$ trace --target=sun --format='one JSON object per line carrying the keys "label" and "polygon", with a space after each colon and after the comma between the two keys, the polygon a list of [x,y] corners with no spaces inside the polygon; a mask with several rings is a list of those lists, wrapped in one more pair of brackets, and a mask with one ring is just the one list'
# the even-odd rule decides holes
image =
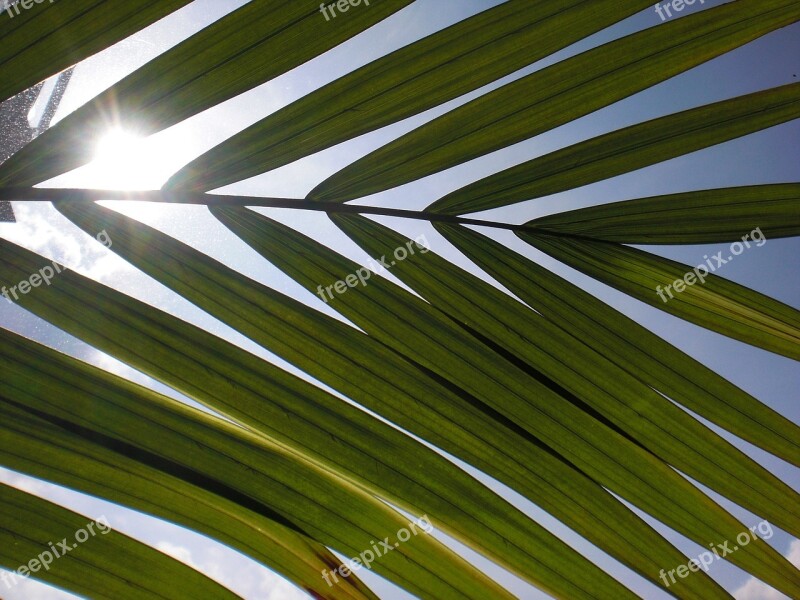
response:
{"label": "sun", "polygon": [[[185,149],[186,144],[176,136],[166,137],[157,134],[150,137],[145,137],[119,127],[108,128],[95,145],[93,161],[81,169],[80,178],[85,183],[83,187],[98,189],[135,191],[160,189],[169,176],[177,167],[173,164]],[[160,214],[161,204],[135,201],[114,201],[115,208],[124,211],[129,210],[141,217],[156,216]]]}
{"label": "sun", "polygon": [[137,190],[152,189],[148,181],[147,171],[145,167],[146,157],[146,139],[121,129],[112,129],[100,138],[95,147],[94,160],[89,166],[90,173],[86,173],[91,178],[93,187],[108,189],[125,190]]}
{"label": "sun", "polygon": [[95,157],[100,160],[110,157],[124,159],[134,158],[142,141],[141,137],[128,132],[122,129],[113,129],[104,135],[100,140],[97,145]]}
{"label": "sun", "polygon": [[[146,137],[117,126],[108,128],[97,140],[94,148],[93,161],[75,172],[81,187],[98,189],[132,191],[155,190],[160,189],[172,173],[190,158],[191,147],[188,142],[191,137],[177,132],[162,132]],[[163,207],[157,203],[133,201],[115,201],[115,207],[121,210],[127,209],[142,217],[159,215]]]}
{"label": "sun", "polygon": [[85,186],[97,189],[132,190],[155,190],[160,189],[172,173],[177,170],[192,157],[189,139],[184,133],[173,131],[165,131],[146,137],[117,126],[108,128],[98,139],[95,145],[93,161],[87,165],[81,175],[81,179],[87,182]]}

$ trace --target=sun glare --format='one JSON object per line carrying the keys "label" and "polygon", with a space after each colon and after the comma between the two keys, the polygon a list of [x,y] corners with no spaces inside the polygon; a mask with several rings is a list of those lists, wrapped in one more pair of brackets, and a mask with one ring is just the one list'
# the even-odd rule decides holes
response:
{"label": "sun glare", "polygon": [[[172,172],[180,166],[181,157],[185,152],[187,146],[183,139],[174,135],[168,136],[158,135],[146,138],[120,128],[111,128],[95,144],[94,160],[80,170],[79,180],[83,187],[114,190],[156,190],[160,188]],[[139,216],[159,215],[160,206],[155,203],[118,201],[114,205],[119,209],[129,208]]]}
{"label": "sun glare", "polygon": [[93,183],[98,188],[129,190],[148,189],[146,173],[142,169],[145,156],[145,139],[125,131],[117,129],[109,131],[96,145],[95,159],[91,165]]}
{"label": "sun glare", "polygon": [[93,161],[80,172],[80,179],[84,187],[121,190],[150,190],[159,189],[174,171],[178,170],[182,164],[192,158],[188,153],[189,147],[186,136],[172,132],[161,132],[149,137],[144,137],[117,127],[108,130],[96,143]]}
{"label": "sun glare", "polygon": [[127,158],[133,155],[135,152],[137,144],[141,144],[142,138],[122,130],[112,130],[101,139],[97,146],[97,158],[103,158],[109,156],[113,156],[123,158]]}

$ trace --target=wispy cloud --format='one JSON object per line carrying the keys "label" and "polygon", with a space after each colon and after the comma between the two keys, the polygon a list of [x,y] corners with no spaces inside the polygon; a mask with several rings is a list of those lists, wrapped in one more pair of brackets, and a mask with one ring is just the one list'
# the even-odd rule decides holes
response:
{"label": "wispy cloud", "polygon": [[111,252],[99,242],[69,223],[47,203],[16,203],[14,207],[18,223],[0,225],[0,236],[8,240],[97,280],[108,281],[118,272],[133,269],[126,262]]}
{"label": "wispy cloud", "polygon": [[[738,600],[791,600],[790,598],[774,589],[758,579],[752,577],[732,594]],[[787,557],[791,563],[800,568],[800,540],[792,540]]]}
{"label": "wispy cloud", "polygon": [[198,546],[192,549],[166,541],[161,541],[156,544],[157,549],[192,567],[225,586],[244,598],[257,598],[265,600],[304,600],[308,598],[306,594],[278,575],[251,561],[243,564],[232,552],[215,547]]}

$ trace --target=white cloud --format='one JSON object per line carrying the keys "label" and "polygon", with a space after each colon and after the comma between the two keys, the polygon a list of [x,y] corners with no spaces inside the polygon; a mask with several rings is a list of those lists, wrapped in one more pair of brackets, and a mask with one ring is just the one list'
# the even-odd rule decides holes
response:
{"label": "white cloud", "polygon": [[299,590],[294,586],[281,578],[269,573],[265,573],[263,577],[263,582],[261,588],[262,594],[266,594],[266,596],[258,596],[268,600],[305,600],[308,596]]}
{"label": "white cloud", "polygon": [[[791,600],[789,597],[779,592],[758,579],[752,577],[732,594],[738,600]],[[787,558],[791,563],[800,568],[800,540],[792,540]]]}
{"label": "white cloud", "polygon": [[790,546],[789,552],[787,556],[788,560],[794,565],[800,568],[800,540],[793,540]]}
{"label": "white cloud", "polygon": [[[10,587],[6,584],[0,584],[0,595],[5,600],[73,600],[78,597],[57,589],[36,580],[18,577]],[[54,496],[58,496],[59,488],[52,485],[0,467],[0,482],[38,496],[54,500]]]}
{"label": "white cloud", "polygon": [[37,580],[28,578],[20,580],[9,589],[4,585],[0,585],[0,591],[2,591],[2,597],[6,600],[78,600],[79,597],[43,583]]}
{"label": "white cloud", "polygon": [[21,474],[2,468],[0,471],[0,481],[10,486],[29,493],[35,495],[44,497],[48,491],[52,491],[53,486],[44,482],[32,478],[25,475]]}
{"label": "white cloud", "polygon": [[0,236],[25,248],[61,263],[80,273],[101,281],[108,281],[116,272],[132,269],[129,265],[98,242],[67,221],[47,203],[18,203],[13,204],[17,223],[3,224],[0,228]]}
{"label": "white cloud", "polygon": [[167,541],[161,541],[155,544],[156,548],[201,572],[246,599],[273,600],[307,600],[309,596],[281,577],[253,561],[242,561],[241,556],[229,549],[223,547],[198,544],[194,553],[184,546],[177,545]]}
{"label": "white cloud", "polygon": [[166,541],[161,541],[156,544],[156,548],[160,551],[174,558],[179,561],[196,569],[200,568],[192,559],[191,551],[185,547],[176,545]]}

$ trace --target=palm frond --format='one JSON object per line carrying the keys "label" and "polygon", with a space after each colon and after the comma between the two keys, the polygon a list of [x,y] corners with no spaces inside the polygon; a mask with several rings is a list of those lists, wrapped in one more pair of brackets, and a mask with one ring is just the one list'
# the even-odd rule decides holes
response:
{"label": "palm frond", "polygon": [[[592,206],[513,223],[457,216],[569,191],[797,119],[799,84],[782,85],[635,124],[493,172],[438,199],[423,210],[345,203],[413,182],[566,125],[800,20],[797,0],[742,0],[702,10],[626,35],[537,70],[537,63],[651,6],[640,0],[507,0],[382,56],[258,120],[174,172],[162,191],[32,188],[91,161],[97,139],[111,124],[144,135],[160,132],[300,67],[386,19],[404,18],[425,6],[412,0],[376,0],[328,24],[313,0],[250,0],[133,72],[44,132],[12,147],[0,168],[0,202],[54,202],[58,212],[88,234],[104,231],[114,241],[111,250],[148,276],[300,371],[303,377],[167,312],[53,263],[57,278],[13,300],[29,312],[207,409],[194,408],[0,327],[0,465],[194,530],[245,554],[319,599],[358,600],[378,597],[355,573],[330,586],[321,575],[340,566],[336,553],[353,558],[424,513],[448,539],[421,535],[374,560],[369,569],[420,598],[512,598],[510,590],[452,549],[451,538],[522,580],[557,598],[636,598],[617,574],[510,501],[506,489],[479,479],[478,472],[514,490],[641,578],[680,599],[729,598],[723,586],[702,570],[668,585],[663,571],[689,560],[660,532],[667,528],[705,548],[748,531],[738,509],[748,510],[800,538],[799,492],[740,446],[742,439],[797,467],[800,463],[799,425],[583,289],[470,226],[507,230],[556,260],[676,317],[795,360],[800,359],[800,320],[797,309],[707,271],[701,285],[677,286],[667,303],[659,293],[692,268],[627,245],[735,243],[756,226],[767,238],[799,235],[796,182],[689,191]],[[29,106],[42,81],[189,4],[184,0],[153,3],[76,0],[35,6],[11,19],[0,32],[1,100]],[[41,579],[93,598],[229,598],[234,594],[187,566],[116,532],[76,551]],[[93,201],[129,199],[205,206],[236,238],[303,288],[327,302],[327,312],[258,282],[169,235]],[[475,97],[344,166],[301,199],[207,194],[446,104],[467,94]],[[35,496],[0,484],[1,564],[8,569],[28,561],[61,530],[83,526],[82,517]],[[341,232],[403,283],[405,287],[249,206],[324,212]],[[725,559],[791,597],[800,597],[800,572],[771,545],[755,537]],[[490,283],[435,251],[363,215],[407,218],[434,229],[494,281]],[[41,270],[44,257],[0,239],[0,284],[10,286]]]}
{"label": "palm frond", "polygon": [[522,231],[519,236],[544,252],[646,303],[719,333],[800,361],[800,311],[758,292],[716,275],[711,271],[733,259],[731,252],[721,251],[696,266],[685,265],[635,248],[591,240],[530,234]]}
{"label": "palm frond", "polygon": [[[41,579],[73,591],[105,598],[135,599],[184,598],[186,594],[196,594],[200,597],[222,600],[235,600],[237,596],[191,568],[135,540],[108,528],[108,524],[96,522],[38,497],[4,484],[0,485],[0,565],[9,570],[28,569]],[[20,571],[21,575],[4,575],[5,587],[11,587],[8,581],[27,574]],[[73,542],[78,531],[85,533],[83,544]],[[182,581],[182,589],[176,590],[172,584],[177,580]],[[4,419],[8,416],[5,397],[2,411]],[[115,556],[115,561],[109,561],[107,556]]]}
{"label": "palm frond", "polygon": [[[561,192],[603,180],[780,124],[800,117],[800,83],[785,86],[715,103],[642,123],[588,140],[502,171],[447,195],[431,205],[427,210],[457,214],[476,212]],[[745,227],[756,221],[751,219]]]}
{"label": "palm frond", "polygon": [[610,42],[505,85],[443,115],[354,162],[316,186],[307,197],[320,201],[346,201],[377,193],[441,171],[540,134],[616,102],[786,25],[800,18],[800,5],[788,0],[742,0],[693,14]]}

